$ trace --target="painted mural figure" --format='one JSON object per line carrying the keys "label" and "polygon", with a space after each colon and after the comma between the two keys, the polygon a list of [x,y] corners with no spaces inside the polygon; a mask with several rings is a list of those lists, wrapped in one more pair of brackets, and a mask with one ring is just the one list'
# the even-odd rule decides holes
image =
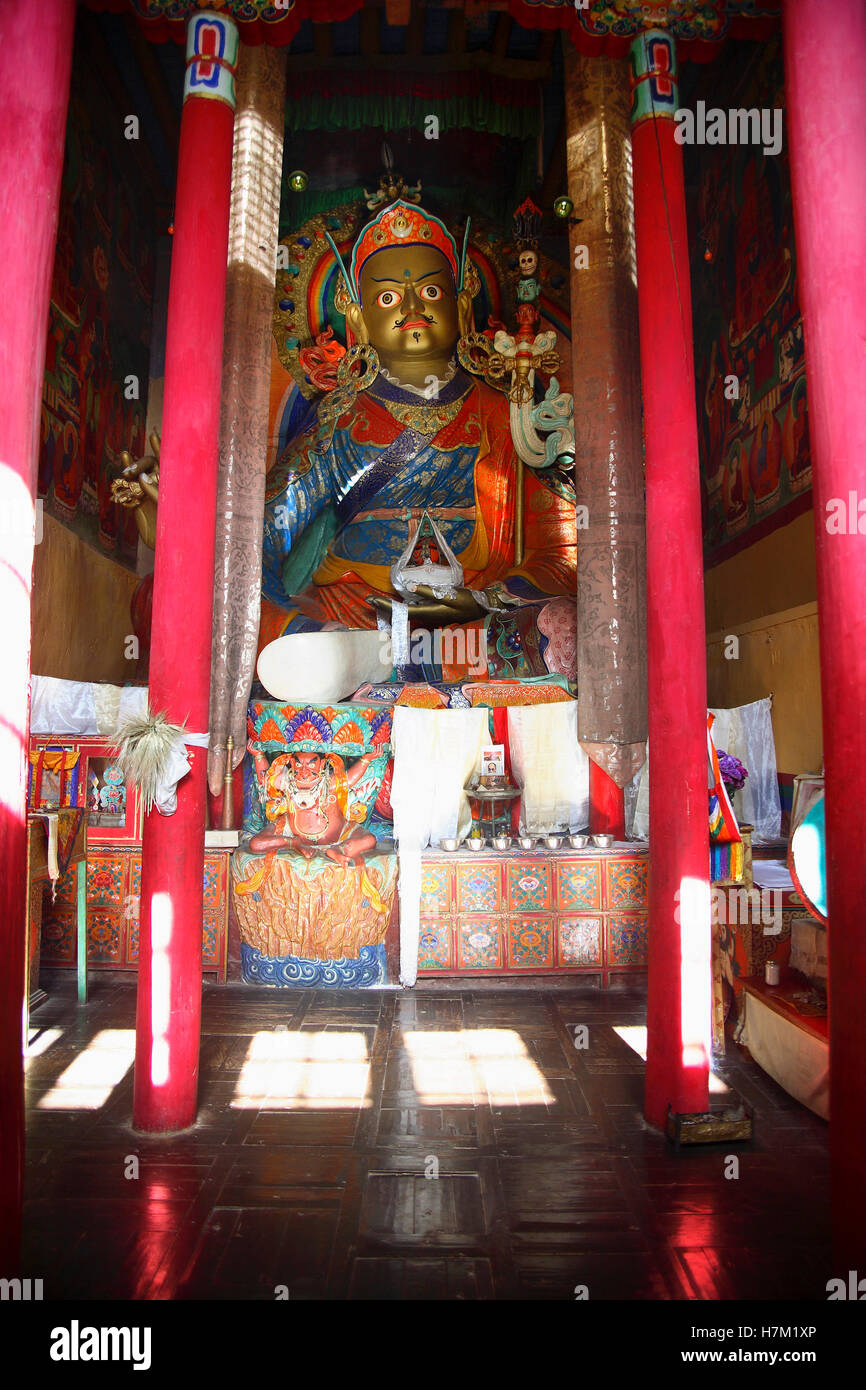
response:
{"label": "painted mural figure", "polygon": [[752,491],[756,502],[761,502],[778,492],[781,457],[781,444],[779,427],[774,415],[769,411],[764,413],[753,442],[750,463],[750,478]]}
{"label": "painted mural figure", "polygon": [[798,478],[809,469],[811,465],[806,392],[802,390],[794,399],[792,407],[792,434],[793,448],[789,471],[792,479]]}

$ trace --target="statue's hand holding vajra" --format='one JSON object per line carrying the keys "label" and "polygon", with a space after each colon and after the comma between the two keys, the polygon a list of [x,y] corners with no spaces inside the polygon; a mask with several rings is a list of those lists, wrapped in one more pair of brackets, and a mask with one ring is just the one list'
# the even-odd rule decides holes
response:
{"label": "statue's hand holding vajra", "polygon": [[[485,616],[486,610],[479,604],[471,589],[459,588],[452,591],[455,597],[438,599],[430,586],[419,584],[411,597],[407,596],[410,621],[422,626],[432,627],[467,624]],[[385,595],[370,595],[369,600],[379,613],[390,619],[393,599]]]}

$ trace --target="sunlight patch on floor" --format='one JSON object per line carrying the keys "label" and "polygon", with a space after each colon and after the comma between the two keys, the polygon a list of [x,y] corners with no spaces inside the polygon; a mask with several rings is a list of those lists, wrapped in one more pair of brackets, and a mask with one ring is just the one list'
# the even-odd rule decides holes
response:
{"label": "sunlight patch on floor", "polygon": [[99,1032],[86,1047],[59,1076],[51,1088],[37,1101],[37,1108],[47,1110],[85,1110],[101,1108],[132,1066],[135,1052],[135,1029],[106,1029]]}
{"label": "sunlight patch on floor", "polygon": [[403,1032],[403,1044],[410,1056],[415,1090],[422,1105],[471,1104],[486,1094],[491,1104],[499,1106],[547,1106],[555,1099],[541,1071],[528,1054],[525,1043],[519,1033],[511,1029],[487,1028],[449,1031]]}
{"label": "sunlight patch on floor", "polygon": [[292,1032],[261,1031],[253,1037],[238,1079],[231,1105],[232,1109],[294,1110],[324,1108],[356,1108],[369,1105],[368,1087],[370,1067],[367,1039],[365,1033],[340,1030],[300,1031]]}
{"label": "sunlight patch on floor", "polygon": [[[625,1025],[613,1026],[613,1030],[642,1060],[646,1061],[647,1053],[647,1026]],[[728,1083],[721,1077],[710,1070],[709,1077],[709,1089],[711,1093],[723,1093],[730,1089]]]}
{"label": "sunlight patch on floor", "polygon": [[59,1028],[47,1028],[31,1027],[28,1031],[28,1043],[24,1050],[25,1072],[31,1060],[43,1055],[49,1050],[51,1046],[63,1036],[64,1030]]}

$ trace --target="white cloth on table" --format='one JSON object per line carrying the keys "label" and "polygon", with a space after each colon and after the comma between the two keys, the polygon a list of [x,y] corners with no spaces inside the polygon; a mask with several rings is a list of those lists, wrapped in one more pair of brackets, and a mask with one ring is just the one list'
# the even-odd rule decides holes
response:
{"label": "white cloth on table", "polygon": [[827,1041],[797,1026],[796,1022],[777,1013],[760,999],[745,993],[736,1039],[747,1048],[758,1065],[792,1096],[822,1118],[829,1119],[829,1045]]}
{"label": "white cloth on table", "polygon": [[508,722],[511,763],[516,781],[522,786],[520,821],[522,833],[538,835],[564,829],[578,831],[587,825],[589,816],[589,760],[578,741],[576,700],[558,703],[508,708]]}
{"label": "white cloth on table", "polygon": [[471,826],[471,812],[463,787],[481,772],[481,749],[489,740],[488,712],[485,708],[428,710],[399,706],[394,709],[392,729],[394,767],[390,797],[398,850],[400,906],[400,981],[405,986],[415,985],[417,977],[421,882],[421,850],[428,845],[438,845],[441,839],[466,836]]}
{"label": "white cloth on table", "polygon": [[[715,716],[712,732],[713,741],[717,750],[727,752],[741,761],[749,773],[743,790],[732,794],[731,801],[739,823],[754,825],[753,843],[777,839],[781,829],[781,810],[770,699],[765,698],[743,706],[707,711]],[[633,806],[633,817],[626,827],[628,835],[638,838],[649,838],[649,799],[650,761],[649,757],[631,784],[632,794],[626,798],[627,809]]]}
{"label": "white cloth on table", "polygon": [[31,678],[31,698],[30,729],[33,734],[71,734],[88,735],[97,733],[97,720],[92,682],[73,682],[34,674]]}

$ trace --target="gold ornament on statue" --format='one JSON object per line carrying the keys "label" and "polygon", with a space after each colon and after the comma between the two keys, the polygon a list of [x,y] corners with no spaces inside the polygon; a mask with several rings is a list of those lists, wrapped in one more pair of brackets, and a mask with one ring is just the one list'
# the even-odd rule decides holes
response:
{"label": "gold ornament on statue", "polygon": [[349,306],[353,301],[345,279],[342,273],[339,276],[334,297],[334,302],[337,312],[345,316]]}
{"label": "gold ornament on statue", "polygon": [[316,452],[324,452],[330,443],[337,420],[351,408],[359,392],[368,388],[375,379],[379,371],[379,359],[375,348],[366,342],[352,346],[340,359],[336,374],[337,381],[336,388],[324,398],[318,412],[318,427],[316,437]]}
{"label": "gold ornament on statue", "polygon": [[483,378],[488,385],[499,391],[505,392],[509,389],[506,377],[512,371],[511,364],[496,349],[493,340],[484,333],[475,332],[465,335],[459,339],[456,350],[460,364],[467,372]]}
{"label": "gold ornament on statue", "polygon": [[372,211],[383,204],[387,205],[401,199],[407,202],[419,203],[422,189],[420,180],[413,188],[408,186],[403,178],[394,168],[393,152],[388,144],[384,143],[381,149],[381,156],[385,172],[379,177],[379,189],[373,194],[365,188],[364,193],[367,208]]}
{"label": "gold ornament on statue", "polygon": [[479,273],[476,267],[467,254],[466,256],[464,272],[464,286],[474,301],[481,289],[481,282]]}
{"label": "gold ornament on statue", "polygon": [[154,430],[149,437],[152,453],[135,462],[125,449],[119,456],[122,467],[121,476],[112,482],[111,491],[113,501],[118,505],[134,511],[136,523],[142,540],[150,549],[155,549],[159,477],[160,435]]}

